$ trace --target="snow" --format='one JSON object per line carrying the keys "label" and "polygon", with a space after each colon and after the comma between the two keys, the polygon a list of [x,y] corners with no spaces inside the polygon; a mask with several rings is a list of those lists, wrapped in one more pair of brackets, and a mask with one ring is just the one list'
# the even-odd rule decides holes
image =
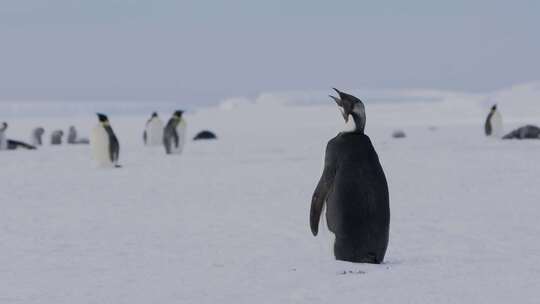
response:
{"label": "snow", "polygon": [[[92,159],[89,146],[48,146],[50,132],[43,137],[46,145],[35,151],[1,151],[0,160],[0,302],[17,303],[353,303],[537,303],[540,284],[540,216],[538,182],[540,141],[506,141],[484,138],[482,127],[490,105],[485,95],[450,94],[436,102],[372,103],[365,99],[367,118],[366,132],[374,143],[389,182],[391,211],[390,241],[384,265],[355,264],[335,261],[330,252],[330,235],[323,229],[316,238],[311,235],[308,221],[311,196],[321,173],[325,144],[342,126],[342,118],[333,103],[305,106],[275,102],[238,102],[186,114],[189,138],[204,128],[215,132],[219,140],[206,142],[188,140],[183,155],[165,155],[163,147],[143,147],[142,132],[149,113],[108,115],[120,141],[120,169],[99,169]],[[47,131],[75,124],[85,138],[97,120],[91,114],[9,118],[8,138],[29,140],[31,129],[42,124]],[[499,105],[507,130],[531,121],[510,103],[511,94]],[[394,129],[404,130],[408,137],[397,140],[390,137]],[[159,114],[167,119],[174,109]]]}

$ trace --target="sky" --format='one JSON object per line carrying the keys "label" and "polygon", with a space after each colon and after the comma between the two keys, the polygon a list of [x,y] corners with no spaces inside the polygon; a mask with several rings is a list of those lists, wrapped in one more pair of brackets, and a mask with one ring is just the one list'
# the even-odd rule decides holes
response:
{"label": "sky", "polygon": [[0,100],[115,100],[176,101],[194,103],[212,103],[231,96],[247,96],[270,91],[324,90],[335,86],[342,88],[426,88],[475,92],[484,92],[540,79],[540,1],[438,1],[434,0],[376,1],[274,0],[270,1],[240,0],[217,1],[141,0],[1,0],[0,8]]}

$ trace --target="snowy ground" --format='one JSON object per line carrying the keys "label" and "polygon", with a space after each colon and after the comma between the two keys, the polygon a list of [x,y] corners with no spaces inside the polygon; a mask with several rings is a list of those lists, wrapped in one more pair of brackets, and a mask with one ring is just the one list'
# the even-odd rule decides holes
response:
{"label": "snowy ground", "polygon": [[[88,146],[45,146],[37,151],[2,151],[0,162],[0,303],[407,303],[537,303],[540,286],[540,175],[540,141],[503,141],[486,139],[482,132],[487,106],[482,101],[472,102],[465,99],[448,102],[367,105],[367,131],[378,152],[389,182],[392,215],[390,241],[384,265],[370,265],[336,262],[331,255],[328,234],[324,231],[314,239],[308,225],[310,198],[320,175],[325,144],[341,126],[340,116],[333,104],[312,106],[284,106],[276,104],[247,104],[202,110],[187,116],[190,137],[203,128],[215,130],[220,140],[213,142],[188,142],[184,155],[167,157],[161,148],[144,148],[141,143],[141,131],[147,116],[109,116],[120,140],[122,169],[97,169],[92,161]],[[96,119],[88,116],[10,119],[9,138],[27,139],[31,129],[39,124],[50,130],[75,124],[85,136]],[[505,118],[507,130],[524,123],[536,123],[516,115]],[[407,132],[406,139],[392,139],[390,135],[397,128]]]}

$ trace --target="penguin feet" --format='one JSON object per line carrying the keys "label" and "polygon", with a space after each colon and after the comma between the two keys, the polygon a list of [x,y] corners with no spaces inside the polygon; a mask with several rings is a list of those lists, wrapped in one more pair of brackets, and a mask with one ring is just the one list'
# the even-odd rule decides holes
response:
{"label": "penguin feet", "polygon": [[359,263],[380,264],[383,260],[378,258],[376,253],[370,251],[366,248],[354,240],[348,238],[344,238],[336,237],[334,245],[334,253],[336,260],[351,262],[355,263]]}

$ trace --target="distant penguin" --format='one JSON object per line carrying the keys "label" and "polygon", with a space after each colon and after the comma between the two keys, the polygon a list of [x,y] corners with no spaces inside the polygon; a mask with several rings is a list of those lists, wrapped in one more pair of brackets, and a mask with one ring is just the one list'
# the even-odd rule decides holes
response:
{"label": "distant penguin", "polygon": [[192,139],[195,140],[210,140],[217,139],[217,137],[213,132],[206,130],[204,130],[200,132]]}
{"label": "distant penguin", "polygon": [[484,128],[486,137],[487,136],[497,138],[501,138],[503,134],[503,124],[501,115],[497,109],[497,105],[493,105],[486,119]]}
{"label": "distant penguin", "polygon": [[65,133],[61,130],[56,130],[52,132],[51,137],[51,145],[61,145],[62,143],[62,138],[64,134]]}
{"label": "distant penguin", "polygon": [[42,127],[36,127],[32,132],[31,141],[34,146],[41,146],[42,144],[42,139],[44,132],[44,128]]}
{"label": "distant penguin", "polygon": [[180,154],[183,150],[184,143],[186,134],[186,123],[183,117],[183,111],[177,110],[169,120],[164,130],[163,139],[163,143],[167,154]]}
{"label": "distant penguin", "polygon": [[99,123],[93,128],[90,140],[93,154],[94,157],[100,167],[121,167],[118,163],[120,146],[117,138],[106,115],[97,112]]}
{"label": "distant penguin", "polygon": [[340,133],[328,142],[325,155],[324,170],[312,197],[310,216],[310,225],[313,235],[317,235],[319,222],[325,201],[326,203],[326,218],[329,230],[335,234],[334,251],[335,258],[339,260],[362,263],[381,263],[384,258],[388,244],[390,219],[389,196],[387,182],[377,154],[368,136],[364,134],[366,119],[364,106],[361,100],[353,96],[334,89],[340,97],[331,96],[339,107],[346,124],[352,118],[355,126],[352,130]]}
{"label": "distant penguin", "polygon": [[2,122],[0,125],[0,150],[7,150],[8,148],[8,140],[5,133],[7,129],[8,125],[6,122]]}
{"label": "distant penguin", "polygon": [[402,130],[396,130],[392,133],[392,137],[395,138],[404,138],[406,137],[406,133]]}
{"label": "distant penguin", "polygon": [[522,127],[521,127],[509,133],[502,138],[504,139],[540,139],[540,128],[536,126],[532,125],[527,125]]}
{"label": "distant penguin", "polygon": [[161,120],[156,112],[154,112],[151,117],[146,123],[145,129],[143,135],[144,144],[148,146],[158,146],[162,145],[163,141],[164,124],[162,120]]}
{"label": "distant penguin", "polygon": [[85,138],[78,138],[78,135],[75,127],[74,126],[70,126],[67,139],[68,144],[89,144],[89,140]]}
{"label": "distant penguin", "polygon": [[2,124],[0,124],[0,150],[14,150],[20,148],[28,149],[30,150],[34,150],[37,148],[36,147],[26,143],[20,141],[8,139],[6,135],[6,131],[8,127],[8,125],[6,122],[2,122]]}

